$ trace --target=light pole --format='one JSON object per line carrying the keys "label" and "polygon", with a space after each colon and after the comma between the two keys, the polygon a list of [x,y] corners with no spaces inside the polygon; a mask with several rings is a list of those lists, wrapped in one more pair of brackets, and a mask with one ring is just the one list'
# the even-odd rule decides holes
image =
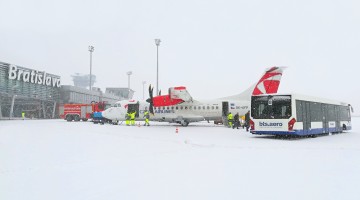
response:
{"label": "light pole", "polygon": [[142,82],[143,86],[143,101],[145,99],[144,94],[144,89],[146,82],[147,81],[144,81]]}
{"label": "light pole", "polygon": [[128,71],[127,73],[128,77],[128,99],[130,99],[130,76],[132,75],[132,71]]}
{"label": "light pole", "polygon": [[156,95],[158,95],[159,91],[158,83],[159,69],[159,61],[158,52],[158,48],[160,44],[161,40],[159,39],[155,39],[155,43],[157,47],[157,78],[156,85],[157,83],[156,88]]}
{"label": "light pole", "polygon": [[88,49],[90,53],[90,78],[89,89],[91,92],[92,88],[92,54],[94,51],[94,47],[93,46],[89,46]]}

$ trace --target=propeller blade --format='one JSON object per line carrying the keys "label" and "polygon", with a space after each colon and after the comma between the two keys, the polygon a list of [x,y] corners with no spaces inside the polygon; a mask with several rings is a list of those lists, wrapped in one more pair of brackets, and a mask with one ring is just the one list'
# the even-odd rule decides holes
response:
{"label": "propeller blade", "polygon": [[153,101],[153,86],[152,88],[150,83],[149,88],[149,99],[145,100],[150,104],[149,109],[150,113],[153,114],[154,114]]}

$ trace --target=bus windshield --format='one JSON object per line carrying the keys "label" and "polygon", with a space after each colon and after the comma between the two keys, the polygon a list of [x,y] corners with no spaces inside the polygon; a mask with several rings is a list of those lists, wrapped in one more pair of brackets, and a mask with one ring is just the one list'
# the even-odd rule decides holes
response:
{"label": "bus windshield", "polygon": [[255,119],[287,119],[291,117],[291,96],[289,95],[282,95],[274,96],[270,95],[268,96],[254,96],[252,97],[251,108],[252,109],[251,116]]}

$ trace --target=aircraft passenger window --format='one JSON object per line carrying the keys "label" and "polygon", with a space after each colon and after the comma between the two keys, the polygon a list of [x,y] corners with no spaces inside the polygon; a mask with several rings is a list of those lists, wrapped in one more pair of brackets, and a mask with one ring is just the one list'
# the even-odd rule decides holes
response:
{"label": "aircraft passenger window", "polygon": [[205,110],[205,106],[203,106],[204,111]]}
{"label": "aircraft passenger window", "polygon": [[178,110],[178,107],[176,105],[176,110]]}
{"label": "aircraft passenger window", "polygon": [[174,110],[174,107],[171,107],[171,110]]}
{"label": "aircraft passenger window", "polygon": [[163,107],[163,110],[165,110],[165,107]]}
{"label": "aircraft passenger window", "polygon": [[196,106],[194,106],[194,110],[196,110]]}
{"label": "aircraft passenger window", "polygon": [[211,110],[214,110],[214,106],[210,107],[213,109]]}
{"label": "aircraft passenger window", "polygon": [[201,106],[199,106],[198,109],[201,110]]}
{"label": "aircraft passenger window", "polygon": [[168,110],[169,110],[169,107],[165,108]]}
{"label": "aircraft passenger window", "polygon": [[216,108],[217,109],[219,109],[217,105]]}
{"label": "aircraft passenger window", "polygon": [[183,106],[180,106],[181,111],[183,108]]}
{"label": "aircraft passenger window", "polygon": [[210,106],[207,106],[208,111],[210,108]]}
{"label": "aircraft passenger window", "polygon": [[186,105],[185,107],[186,111],[188,108]]}
{"label": "aircraft passenger window", "polygon": [[190,111],[192,108],[192,106],[189,106]]}

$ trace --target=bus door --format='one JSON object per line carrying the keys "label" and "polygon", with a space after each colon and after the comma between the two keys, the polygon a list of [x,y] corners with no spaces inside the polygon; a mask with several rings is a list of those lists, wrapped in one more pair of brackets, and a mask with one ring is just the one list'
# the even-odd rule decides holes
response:
{"label": "bus door", "polygon": [[303,128],[304,134],[309,134],[310,132],[311,127],[311,123],[310,106],[310,102],[307,102],[305,101],[301,103],[303,103],[302,110],[303,108],[302,112],[303,116],[302,115],[303,121]]}
{"label": "bus door", "polygon": [[328,117],[327,106],[326,104],[322,104],[322,124],[323,124],[322,126],[324,130],[323,129],[323,133],[328,133],[329,131],[329,124]]}
{"label": "bus door", "polygon": [[139,116],[139,103],[135,103],[137,104],[128,104],[128,113],[131,113],[135,111],[136,113],[135,117],[138,118]]}
{"label": "bus door", "polygon": [[335,121],[336,131],[338,132],[342,131],[342,127],[340,127],[340,110],[339,106],[335,106]]}

